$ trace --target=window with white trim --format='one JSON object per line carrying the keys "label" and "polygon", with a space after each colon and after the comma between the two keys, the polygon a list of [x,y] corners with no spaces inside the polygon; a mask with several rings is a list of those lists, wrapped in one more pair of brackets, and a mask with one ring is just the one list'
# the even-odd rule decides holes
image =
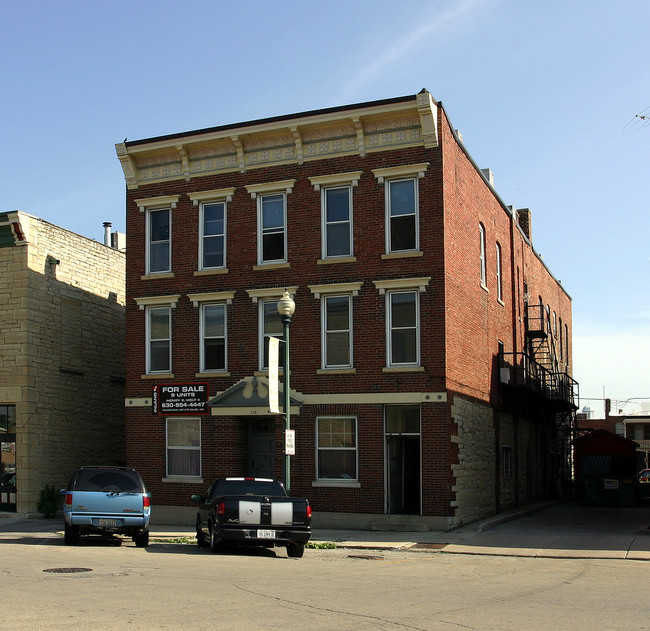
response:
{"label": "window with white trim", "polygon": [[485,229],[482,223],[479,223],[480,251],[480,282],[482,286],[487,287],[487,281],[486,248],[486,238]]}
{"label": "window with white trim", "polygon": [[387,210],[387,252],[391,253],[418,250],[418,191],[416,178],[388,180],[386,184]]}
{"label": "window with white trim", "polygon": [[419,295],[417,291],[389,291],[387,295],[388,351],[388,366],[418,366],[420,361],[419,346]]}
{"label": "window with white trim", "polygon": [[227,337],[226,304],[201,304],[201,372],[220,371],[225,371],[227,367]]}
{"label": "window with white trim", "polygon": [[323,368],[343,368],[352,366],[352,301],[350,295],[328,295],[322,297],[323,339],[322,347],[323,351]]}
{"label": "window with white trim", "polygon": [[357,480],[358,457],[357,448],[357,419],[353,417],[335,417],[330,416],[316,418],[317,428],[317,480]]}
{"label": "window with white trim", "polygon": [[[281,340],[284,339],[283,323],[277,309],[278,300],[264,300],[259,302],[260,328],[260,345],[259,354],[260,370],[267,370],[269,363],[269,342],[268,338],[272,336]],[[284,359],[284,352],[279,352],[279,367],[283,367]]]}
{"label": "window with white trim", "polygon": [[349,257],[353,255],[352,242],[352,186],[337,186],[339,187],[323,188],[322,193],[323,223],[323,258]]}
{"label": "window with white trim", "polygon": [[171,271],[171,210],[168,208],[160,208],[147,210],[147,274],[165,273]]}
{"label": "window with white trim", "polygon": [[502,269],[502,250],[500,245],[497,241],[496,246],[496,275],[497,295],[497,299],[502,302],[503,299]]}
{"label": "window with white trim", "polygon": [[166,470],[167,476],[182,476],[201,477],[201,424],[199,418],[166,418]]}
{"label": "window with white trim", "polygon": [[167,373],[171,372],[171,314],[172,310],[170,306],[148,306],[146,309],[146,333],[147,345],[146,370],[147,374],[160,373]]}
{"label": "window with white trim", "polygon": [[287,262],[286,218],[286,193],[275,193],[258,195],[258,264]]}
{"label": "window with white trim", "polygon": [[200,270],[224,268],[225,264],[226,232],[226,201],[219,201],[200,204]]}

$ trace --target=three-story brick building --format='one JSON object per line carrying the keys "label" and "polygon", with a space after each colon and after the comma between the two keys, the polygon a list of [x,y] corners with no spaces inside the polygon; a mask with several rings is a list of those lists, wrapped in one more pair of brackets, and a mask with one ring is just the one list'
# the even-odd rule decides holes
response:
{"label": "three-story brick building", "polygon": [[222,475],[283,476],[283,417],[268,413],[268,337],[283,337],[277,302],[286,289],[297,303],[291,326],[291,423],[296,432],[296,454],[291,456],[291,491],[312,501],[316,524],[447,528],[556,491],[559,480],[568,479],[568,430],[572,427],[574,386],[571,376],[571,299],[532,248],[529,211],[507,207],[465,149],[440,103],[424,90],[417,95],[296,114],[117,144],[127,184],[127,461],[141,471],[154,495],[157,520],[192,520],[189,496]]}

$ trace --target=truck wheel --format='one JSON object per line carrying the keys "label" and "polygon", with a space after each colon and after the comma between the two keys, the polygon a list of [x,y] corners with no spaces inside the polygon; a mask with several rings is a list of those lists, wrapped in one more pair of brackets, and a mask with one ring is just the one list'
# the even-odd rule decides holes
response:
{"label": "truck wheel", "polygon": [[196,530],[196,541],[198,546],[202,548],[208,547],[209,543],[206,539],[202,529],[200,520],[197,517]]}
{"label": "truck wheel", "polygon": [[287,553],[288,557],[297,558],[302,558],[304,553],[305,543],[293,542],[287,545]]}
{"label": "truck wheel", "polygon": [[223,542],[214,525],[212,525],[210,529],[210,548],[213,553],[221,552],[223,546]]}
{"label": "truck wheel", "polygon": [[70,526],[66,523],[64,526],[64,541],[65,545],[76,545],[79,541],[80,536],[79,532],[79,528],[76,526]]}

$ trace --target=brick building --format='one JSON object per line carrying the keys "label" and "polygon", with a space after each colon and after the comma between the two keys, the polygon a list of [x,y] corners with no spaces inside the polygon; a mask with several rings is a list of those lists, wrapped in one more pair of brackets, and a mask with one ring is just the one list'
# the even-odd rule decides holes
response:
{"label": "brick building", "polygon": [[[297,304],[291,327],[291,424],[296,432],[296,454],[291,456],[291,492],[311,499],[317,525],[445,529],[554,492],[569,479],[568,431],[573,427],[575,384],[571,378],[571,299],[531,246],[530,212],[506,207],[494,190],[490,173],[476,167],[440,104],[426,90],[416,95],[296,114],[117,144],[127,186],[127,461],[141,471],[154,495],[156,520],[192,520],[189,494],[202,491],[217,475],[283,475],[283,418],[268,413],[268,336],[283,337],[276,304],[286,288]],[[196,399],[197,408],[166,407],[169,386],[206,388],[210,396]]]}
{"label": "brick building", "polygon": [[84,464],[125,464],[124,419],[124,344],[125,254],[23,212],[0,212],[0,465],[0,511],[24,515],[35,514],[40,492],[46,483],[61,488],[65,486],[75,468]]}

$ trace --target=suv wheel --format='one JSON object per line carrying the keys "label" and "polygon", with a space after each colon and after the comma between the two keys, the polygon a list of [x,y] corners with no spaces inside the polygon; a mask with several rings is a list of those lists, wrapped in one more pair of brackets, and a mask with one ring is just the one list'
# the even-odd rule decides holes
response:
{"label": "suv wheel", "polygon": [[219,534],[218,536],[216,527],[212,523],[210,530],[210,545],[211,551],[215,553],[220,552],[223,546],[223,542]]}
{"label": "suv wheel", "polygon": [[287,553],[288,557],[298,558],[302,558],[304,553],[305,544],[298,542],[292,542],[287,545]]}
{"label": "suv wheel", "polygon": [[64,526],[64,543],[67,545],[76,545],[79,541],[80,535],[78,526],[70,526],[66,523]]}
{"label": "suv wheel", "polygon": [[206,539],[201,527],[201,523],[199,518],[197,518],[196,531],[196,541],[198,546],[203,548],[203,547],[209,547],[209,543]]}
{"label": "suv wheel", "polygon": [[147,547],[149,543],[149,531],[145,530],[134,535],[133,540],[137,548],[138,547]]}

